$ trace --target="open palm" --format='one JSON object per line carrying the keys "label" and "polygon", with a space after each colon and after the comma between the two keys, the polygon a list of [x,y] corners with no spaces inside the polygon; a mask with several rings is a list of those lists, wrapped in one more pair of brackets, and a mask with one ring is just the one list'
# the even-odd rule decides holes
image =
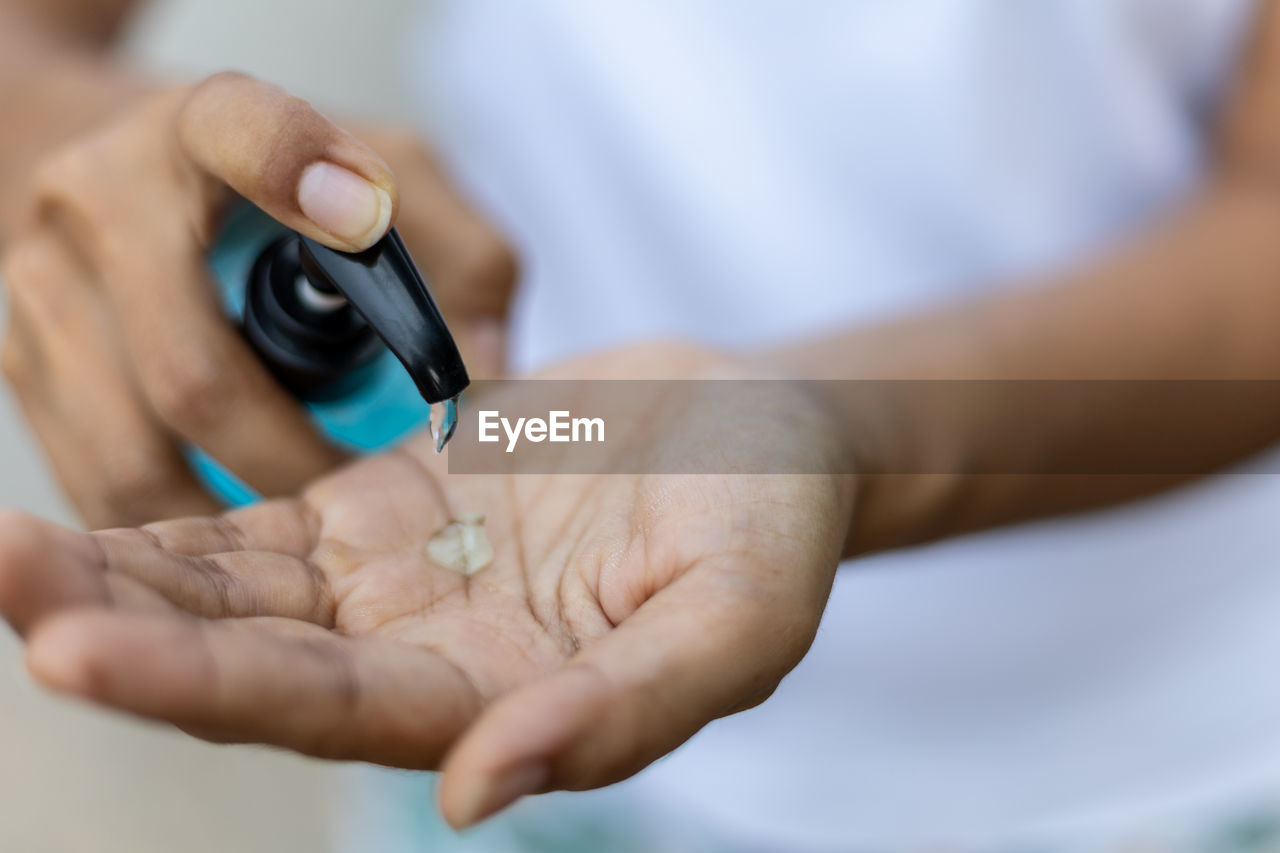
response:
{"label": "open palm", "polygon": [[[211,740],[265,742],[315,755],[418,768],[445,768],[441,805],[455,825],[473,822],[523,794],[554,788],[590,788],[626,777],[681,743],[709,721],[763,700],[808,649],[825,602],[849,517],[848,491],[840,479],[809,476],[451,476],[424,435],[395,451],[360,461],[314,484],[299,499],[268,502],[219,517],[166,521],[138,529],[79,534],[17,513],[0,517],[0,610],[27,640],[29,666],[38,679],[58,689],[176,725]],[[446,524],[464,512],[483,512],[495,555],[492,565],[470,578],[441,568],[428,557],[426,543]]]}

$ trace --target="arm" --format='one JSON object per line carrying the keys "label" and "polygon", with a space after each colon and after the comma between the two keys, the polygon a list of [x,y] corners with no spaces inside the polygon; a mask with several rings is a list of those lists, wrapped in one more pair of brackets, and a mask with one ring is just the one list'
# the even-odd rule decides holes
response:
{"label": "arm", "polygon": [[0,247],[7,242],[20,217],[19,205],[32,167],[42,154],[95,124],[133,98],[141,89],[143,84],[111,56],[107,48],[136,4],[135,0],[0,0],[0,113],[7,118],[0,126]]}
{"label": "arm", "polygon": [[[1273,2],[1255,26],[1256,43],[1218,125],[1218,155],[1197,194],[1186,205],[1118,250],[1046,285],[796,347],[782,355],[796,375],[825,378],[1052,380],[1127,380],[1274,379],[1280,376],[1280,137],[1280,21]],[[1083,509],[1142,495],[1228,463],[1261,449],[1280,436],[1280,398],[1255,393],[1239,418],[1192,406],[1176,393],[1137,396],[1125,383],[1090,384],[1085,417],[1071,417],[1070,386],[1037,387],[1047,404],[1028,412],[1023,400],[975,382],[949,394],[901,393],[906,386],[858,388],[858,400],[835,401],[848,435],[856,437],[853,456],[872,470],[913,472],[863,478],[847,554],[915,543],[1042,515]],[[1105,470],[1109,462],[1149,451],[1152,437],[1175,431],[1179,474],[1072,476],[1068,472]],[[1001,476],[965,476],[964,471],[995,472]]]}

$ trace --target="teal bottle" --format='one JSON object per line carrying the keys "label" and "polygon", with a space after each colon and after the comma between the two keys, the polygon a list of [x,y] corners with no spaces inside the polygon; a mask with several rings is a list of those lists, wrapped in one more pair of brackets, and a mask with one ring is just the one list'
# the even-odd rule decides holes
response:
{"label": "teal bottle", "polygon": [[[246,202],[231,213],[208,260],[227,312],[274,376],[306,406],[315,424],[337,445],[360,454],[383,449],[430,423],[431,404],[442,403],[446,414],[439,433],[439,448],[450,438],[456,415],[456,399],[468,382],[458,351],[425,282],[394,230],[368,253],[346,254],[330,250],[288,229]],[[186,454],[194,472],[208,489],[228,506],[243,506],[261,497],[199,448],[189,447]]]}

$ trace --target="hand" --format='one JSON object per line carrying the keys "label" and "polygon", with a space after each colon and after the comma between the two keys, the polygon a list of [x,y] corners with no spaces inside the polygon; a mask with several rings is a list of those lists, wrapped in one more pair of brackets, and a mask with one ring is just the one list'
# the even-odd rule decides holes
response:
{"label": "hand", "polygon": [[[222,516],[162,522],[140,529],[81,534],[15,514],[0,520],[0,610],[28,641],[27,665],[38,680],[58,690],[175,725],[214,741],[264,741],[314,755],[443,770],[441,809],[455,827],[473,823],[525,794],[552,789],[585,789],[624,779],[682,743],[707,722],[763,701],[806,651],[814,635],[844,542],[853,500],[851,479],[831,476],[450,476],[425,435],[400,450],[359,462],[311,486],[298,500],[276,500]],[[482,511],[496,556],[492,565],[469,579],[438,567],[426,555],[425,543],[456,515]],[[592,375],[698,376],[725,368],[726,361],[701,351],[666,347],[599,355],[584,367]],[[799,398],[778,419],[779,455],[793,447],[836,461],[840,441]],[[662,447],[668,433],[638,423],[626,440]],[[775,431],[765,414],[737,429]]]}
{"label": "hand", "polygon": [[500,239],[451,189],[422,146],[401,133],[371,132],[368,138],[395,159],[399,181],[379,154],[298,100],[267,84],[237,74],[220,74],[193,88],[151,94],[114,122],[50,155],[37,172],[24,223],[2,260],[9,293],[9,327],[1,359],[5,372],[65,491],[90,526],[118,525],[217,510],[185,465],[182,444],[196,444],[266,496],[290,494],[346,458],[316,431],[302,407],[276,384],[225,317],[204,263],[224,209],[239,193],[288,226],[341,250],[365,249],[383,235],[396,215],[401,189],[411,200],[404,205],[405,233],[433,281],[444,310],[459,307],[461,341],[482,369],[501,356],[496,333],[514,277],[514,265]]}

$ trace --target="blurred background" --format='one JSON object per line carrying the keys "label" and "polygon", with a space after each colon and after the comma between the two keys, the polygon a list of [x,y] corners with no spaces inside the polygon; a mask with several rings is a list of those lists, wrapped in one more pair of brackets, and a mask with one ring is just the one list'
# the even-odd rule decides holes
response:
{"label": "blurred background", "polygon": [[[221,851],[323,851],[331,849],[329,801],[341,775],[335,767],[259,748],[208,746],[181,734],[61,700],[34,687],[24,671],[19,645],[7,629],[0,632],[0,851],[19,853],[153,853]],[[228,67],[244,70],[274,81],[310,99],[333,116],[356,114],[370,118],[406,117],[408,99],[400,73],[405,17],[423,7],[417,0],[381,0],[370,15],[368,5],[342,0],[154,0],[135,28],[127,48],[139,61],[176,77],[192,77]],[[19,507],[65,523],[74,522],[7,392],[0,388],[0,506]],[[331,61],[355,48],[361,51],[362,64]],[[306,40],[299,39],[299,21],[306,21]]]}

